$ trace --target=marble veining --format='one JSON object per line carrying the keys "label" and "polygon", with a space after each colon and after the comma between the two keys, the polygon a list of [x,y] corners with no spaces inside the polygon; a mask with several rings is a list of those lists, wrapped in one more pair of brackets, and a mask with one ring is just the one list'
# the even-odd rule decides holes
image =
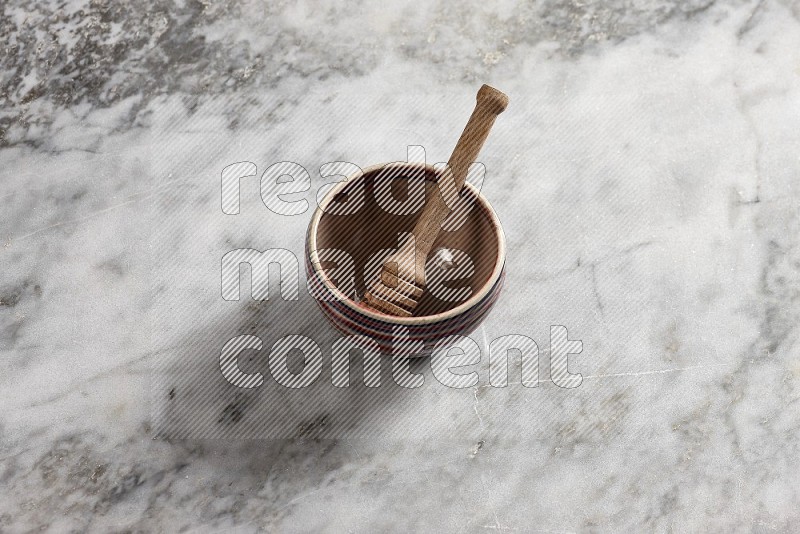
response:
{"label": "marble veining", "polygon": [[[586,2],[566,0],[367,5],[357,2],[15,1],[0,4],[0,201],[0,369],[0,481],[0,532],[278,531],[619,532],[796,532],[800,530],[800,349],[797,326],[800,321],[800,3],[791,0]],[[335,337],[303,290],[298,302],[223,301],[219,293],[219,258],[234,247],[285,248],[301,258],[309,213],[280,218],[261,204],[257,178],[241,181],[241,214],[231,217],[220,212],[220,173],[227,164],[251,160],[261,173],[275,161],[295,161],[310,171],[309,204],[324,182],[317,171],[327,161],[350,161],[363,166],[406,158],[408,145],[424,145],[429,163],[447,159],[480,84],[489,82],[512,97],[484,150],[485,193],[502,221],[509,247],[506,287],[493,313],[472,337],[483,350],[478,386],[460,391],[431,386],[413,394],[386,388],[363,407],[363,389],[333,395],[232,391],[217,374],[220,345],[237,334],[259,335],[269,346],[285,324],[316,339],[326,356]],[[488,385],[488,342],[507,333],[529,335],[547,355],[550,325],[565,325],[584,348],[569,364],[584,380],[575,390],[555,387],[543,365],[538,388],[523,388],[513,373],[505,389]],[[242,364],[265,370],[257,357]]]}

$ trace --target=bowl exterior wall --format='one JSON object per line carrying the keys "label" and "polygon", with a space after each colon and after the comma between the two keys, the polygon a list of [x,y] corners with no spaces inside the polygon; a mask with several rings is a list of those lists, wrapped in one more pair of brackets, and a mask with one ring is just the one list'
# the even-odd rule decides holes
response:
{"label": "bowl exterior wall", "polygon": [[[360,335],[365,336],[377,342],[381,352],[407,356],[428,356],[438,342],[450,336],[457,335],[465,336],[475,330],[493,307],[504,285],[505,269],[492,287],[481,300],[462,313],[448,319],[417,325],[405,326],[407,338],[398,337],[397,325],[387,321],[381,321],[360,313],[334,298],[324,285],[320,277],[314,270],[307,250],[305,263],[307,278],[313,286],[313,295],[323,295],[332,300],[316,299],[318,305],[329,322],[345,335]],[[422,342],[422,349],[411,353],[405,352],[399,347],[393,353],[394,345],[404,345],[407,341]]]}

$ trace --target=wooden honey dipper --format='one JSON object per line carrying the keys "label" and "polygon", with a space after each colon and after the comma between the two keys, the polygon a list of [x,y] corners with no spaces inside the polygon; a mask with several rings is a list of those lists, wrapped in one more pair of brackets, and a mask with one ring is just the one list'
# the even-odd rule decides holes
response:
{"label": "wooden honey dipper", "polygon": [[[395,253],[388,257],[382,265],[379,279],[366,291],[362,303],[377,311],[394,316],[411,317],[426,287],[425,267],[428,255],[451,209],[441,194],[434,194],[426,204],[410,236]],[[482,85],[477,94],[475,107],[458,141],[448,162],[456,192],[460,192],[464,185],[470,164],[475,161],[498,115],[504,111],[508,103],[508,97],[502,92],[487,85]]]}

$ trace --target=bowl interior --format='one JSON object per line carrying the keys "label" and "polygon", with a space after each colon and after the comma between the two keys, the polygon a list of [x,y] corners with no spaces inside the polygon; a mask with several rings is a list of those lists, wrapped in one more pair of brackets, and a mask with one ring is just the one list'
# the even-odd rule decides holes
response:
{"label": "bowl interior", "polygon": [[[413,191],[412,180],[418,184],[424,180],[425,201],[438,194],[434,167],[409,164],[394,166],[395,172],[387,173],[384,167],[367,168],[361,178],[350,180],[331,190],[322,204],[325,210],[320,212],[312,245],[318,249],[333,249],[345,251],[353,259],[357,300],[362,296],[370,280],[365,280],[365,272],[376,272],[377,254],[382,250],[398,248],[403,232],[411,232],[423,209],[406,214],[389,213],[376,199],[376,184],[383,180],[384,187],[377,190],[385,192],[387,186],[395,201],[404,202]],[[435,242],[431,254],[443,249],[463,251],[471,259],[474,270],[471,275],[459,274],[456,280],[441,282],[440,287],[454,289],[469,288],[469,297],[455,301],[439,298],[428,290],[419,301],[413,317],[434,316],[480,299],[481,294],[502,265],[502,232],[491,208],[475,189],[468,185],[462,191],[462,195],[469,195],[474,202],[465,217],[464,222],[453,231],[441,230]],[[361,199],[360,208],[351,213],[342,214],[348,202],[353,206],[354,196]],[[323,269],[332,269],[337,263],[321,261]],[[333,277],[330,283],[341,289],[340,282]],[[445,262],[448,258],[447,251],[437,257]],[[427,270],[429,282],[433,271]],[[447,264],[441,265],[438,269],[447,269]]]}

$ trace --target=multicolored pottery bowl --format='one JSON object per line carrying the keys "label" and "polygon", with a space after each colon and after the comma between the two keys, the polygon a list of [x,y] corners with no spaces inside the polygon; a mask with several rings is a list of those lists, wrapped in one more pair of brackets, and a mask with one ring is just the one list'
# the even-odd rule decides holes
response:
{"label": "multicolored pottery bowl", "polygon": [[[306,269],[310,289],[327,319],[345,335],[361,335],[375,341],[381,352],[410,356],[424,356],[449,336],[469,334],[481,323],[495,303],[503,286],[506,249],[505,240],[499,220],[488,202],[475,187],[467,183],[461,192],[470,207],[461,211],[453,228],[445,225],[434,244],[426,271],[429,289],[433,279],[439,279],[438,291],[426,290],[413,316],[402,318],[384,314],[366,307],[359,301],[366,288],[365,280],[377,274],[383,259],[402,242],[403,233],[412,229],[426,199],[437,193],[436,171],[432,165],[400,162],[370,167],[333,186],[322,199],[309,224],[306,243]],[[452,276],[443,276],[444,271],[450,271]]]}

